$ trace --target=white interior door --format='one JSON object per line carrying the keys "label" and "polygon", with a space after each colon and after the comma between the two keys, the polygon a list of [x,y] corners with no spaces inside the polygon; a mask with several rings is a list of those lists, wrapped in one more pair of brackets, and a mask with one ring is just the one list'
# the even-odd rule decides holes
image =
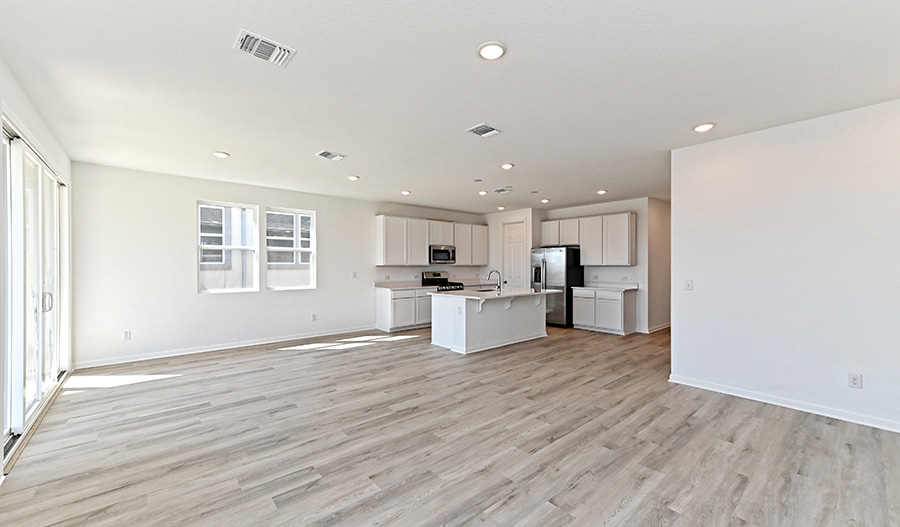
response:
{"label": "white interior door", "polygon": [[503,249],[503,261],[502,268],[503,278],[508,286],[525,288],[529,285],[525,282],[528,278],[526,271],[530,257],[530,251],[526,253],[525,234],[525,222],[502,223]]}

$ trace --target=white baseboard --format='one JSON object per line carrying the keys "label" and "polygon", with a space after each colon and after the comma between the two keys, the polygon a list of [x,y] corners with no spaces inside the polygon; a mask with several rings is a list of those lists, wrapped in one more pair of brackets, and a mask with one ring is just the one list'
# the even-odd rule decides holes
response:
{"label": "white baseboard", "polygon": [[802,411],[894,432],[900,433],[900,422],[891,420],[811,403],[735,387],[674,375],[670,375],[669,381],[675,383],[748,399]]}
{"label": "white baseboard", "polygon": [[163,358],[236,348],[272,344],[288,341],[362,331],[375,330],[374,326],[362,326],[364,327],[343,328],[331,330],[294,335],[280,336],[271,338],[250,340],[237,342],[223,343],[207,346],[169,350],[140,354],[121,356],[110,358],[83,361],[75,360],[73,370],[135,362],[154,359]]}
{"label": "white baseboard", "polygon": [[670,328],[671,324],[670,323],[666,323],[666,324],[659,325],[652,328],[650,328],[649,333],[652,333]]}

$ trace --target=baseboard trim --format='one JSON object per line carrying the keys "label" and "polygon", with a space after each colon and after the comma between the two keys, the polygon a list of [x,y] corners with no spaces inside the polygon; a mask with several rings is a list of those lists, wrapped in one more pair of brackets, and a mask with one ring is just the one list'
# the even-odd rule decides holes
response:
{"label": "baseboard trim", "polygon": [[649,333],[653,333],[667,329],[671,327],[671,323],[667,323],[665,324],[659,325],[652,328],[650,328]]}
{"label": "baseboard trim", "polygon": [[140,354],[129,355],[112,358],[82,361],[75,360],[73,369],[75,370],[128,363],[193,354],[266,345],[289,341],[362,331],[376,330],[375,326],[362,326],[358,327],[344,328],[309,333],[227,343],[220,343],[215,345],[187,348]]}
{"label": "baseboard trim", "polygon": [[671,374],[668,382],[684,385],[748,399],[815,414],[898,433],[900,433],[900,422],[882,418],[815,404],[807,402],[744,389]]}

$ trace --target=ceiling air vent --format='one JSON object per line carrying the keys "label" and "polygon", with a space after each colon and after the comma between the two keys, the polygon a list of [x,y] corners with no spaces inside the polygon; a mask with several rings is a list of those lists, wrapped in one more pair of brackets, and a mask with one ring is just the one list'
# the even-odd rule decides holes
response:
{"label": "ceiling air vent", "polygon": [[482,137],[487,137],[501,133],[499,132],[501,131],[484,123],[482,123],[471,128],[465,131],[470,132]]}
{"label": "ceiling air vent", "polygon": [[336,161],[339,161],[347,157],[346,155],[324,150],[317,153],[316,155],[325,159]]}
{"label": "ceiling air vent", "polygon": [[503,188],[496,188],[491,191],[498,194],[502,194],[506,193],[511,192],[514,190],[510,187],[507,187]]}
{"label": "ceiling air vent", "polygon": [[276,65],[285,67],[296,52],[295,50],[259,36],[242,29],[239,34],[237,42],[235,43],[234,48]]}

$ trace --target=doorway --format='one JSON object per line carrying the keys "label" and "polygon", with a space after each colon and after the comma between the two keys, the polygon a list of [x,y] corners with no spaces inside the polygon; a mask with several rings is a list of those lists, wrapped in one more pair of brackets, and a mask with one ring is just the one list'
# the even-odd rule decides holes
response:
{"label": "doorway", "polygon": [[502,269],[504,280],[508,286],[524,288],[528,286],[526,282],[526,268],[527,258],[526,254],[525,231],[525,221],[502,223],[502,240],[503,254]]}
{"label": "doorway", "polygon": [[62,301],[61,276],[64,240],[61,219],[67,197],[66,188],[41,157],[21,138],[12,136],[5,145],[4,179],[8,186],[9,226],[4,230],[10,250],[3,259],[10,272],[5,273],[7,294],[3,297],[7,313],[5,329],[7,333],[3,354],[7,369],[3,372],[4,396],[4,445],[12,441],[29,427],[51,396],[68,365],[68,354],[64,352],[60,336]]}

